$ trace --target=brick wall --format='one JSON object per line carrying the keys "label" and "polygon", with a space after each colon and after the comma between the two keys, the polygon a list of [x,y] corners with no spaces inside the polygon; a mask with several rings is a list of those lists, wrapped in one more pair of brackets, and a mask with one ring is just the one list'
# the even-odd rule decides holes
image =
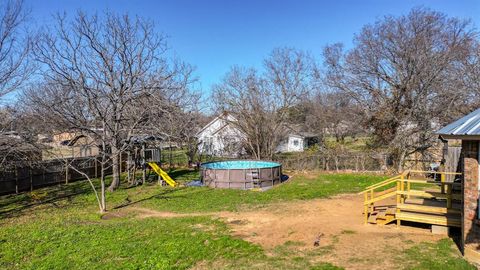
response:
{"label": "brick wall", "polygon": [[463,227],[462,231],[465,255],[470,255],[473,259],[480,258],[476,256],[480,254],[480,220],[478,216],[478,200],[479,196],[478,187],[479,167],[478,154],[479,149],[478,146],[479,141],[462,141],[462,152],[464,159],[463,165],[464,167],[464,180],[463,188],[464,192]]}

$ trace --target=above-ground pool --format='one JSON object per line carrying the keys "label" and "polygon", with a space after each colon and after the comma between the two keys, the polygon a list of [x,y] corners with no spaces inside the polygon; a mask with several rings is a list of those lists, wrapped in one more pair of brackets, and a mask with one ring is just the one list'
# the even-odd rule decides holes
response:
{"label": "above-ground pool", "polygon": [[268,188],[280,183],[282,178],[282,167],[280,163],[268,161],[242,160],[233,160],[231,161],[226,161],[202,163],[201,166],[201,176],[204,185],[216,188],[231,188],[240,189],[263,188]]}

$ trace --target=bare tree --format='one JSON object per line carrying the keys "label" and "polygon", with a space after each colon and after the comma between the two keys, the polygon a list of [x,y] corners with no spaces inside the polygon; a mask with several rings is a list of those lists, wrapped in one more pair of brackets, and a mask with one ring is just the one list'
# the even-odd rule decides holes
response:
{"label": "bare tree", "polygon": [[300,113],[296,117],[291,120],[298,123],[302,123],[304,130],[311,132],[317,135],[320,143],[324,143],[325,136],[334,136],[337,142],[343,142],[346,136],[350,136],[354,137],[365,132],[358,123],[361,122],[360,111],[356,102],[346,95],[341,92],[335,91],[331,91],[320,88],[306,98],[298,105]]}
{"label": "bare tree", "polygon": [[469,56],[476,34],[469,22],[445,16],[447,15],[421,8],[415,8],[408,15],[397,17],[388,16],[372,25],[365,26],[359,34],[355,36],[353,49],[343,53],[343,47],[338,44],[326,47],[324,53],[325,63],[327,67],[327,84],[353,98],[363,110],[366,128],[371,128],[379,146],[387,146],[393,156],[399,170],[401,171],[405,157],[413,153],[424,153],[432,144],[435,138],[432,133],[450,109],[460,105],[455,97],[440,94],[448,87],[455,85],[449,80],[462,80],[462,77],[452,76],[459,65]]}
{"label": "bare tree", "polygon": [[23,1],[19,0],[10,0],[0,4],[0,97],[18,89],[18,88],[28,77],[32,71],[32,67],[28,61],[28,55],[30,47],[29,35],[22,28],[27,18],[27,13],[25,10]]}
{"label": "bare tree", "polygon": [[[120,185],[120,161],[122,152],[131,148],[127,140],[132,136],[156,126],[166,129],[155,117],[154,111],[168,111],[169,102],[185,84],[190,82],[191,67],[176,61],[171,62],[164,56],[166,49],[166,38],[154,32],[154,24],[150,21],[137,17],[131,18],[127,15],[121,15],[106,13],[102,19],[95,15],[89,16],[79,11],[73,20],[68,20],[66,16],[57,15],[53,29],[47,29],[39,35],[38,40],[34,47],[34,58],[44,66],[42,71],[43,83],[31,87],[23,96],[24,104],[30,107],[45,125],[51,128],[51,132],[76,132],[91,137],[101,150],[99,159],[102,165],[100,181],[99,211],[105,211],[105,171],[111,166],[113,178],[109,188],[112,191]],[[165,101],[157,107],[156,100]],[[77,168],[71,169],[82,171]]]}
{"label": "bare tree", "polygon": [[[79,11],[73,20],[68,21],[65,16],[57,15],[55,28],[41,34],[35,46],[34,54],[36,59],[46,67],[43,78],[56,88],[61,88],[64,94],[57,95],[52,99],[73,106],[60,111],[51,107],[68,127],[90,133],[101,140],[110,150],[110,157],[113,165],[113,179],[109,189],[113,191],[120,185],[119,159],[125,139],[137,129],[145,119],[145,114],[148,110],[148,106],[138,106],[147,98],[167,87],[174,75],[163,55],[166,50],[165,37],[155,34],[153,22],[137,17],[132,19],[127,15],[119,15],[107,12],[102,20],[97,15],[89,16]],[[74,105],[82,103],[83,107]]]}
{"label": "bare tree", "polygon": [[458,80],[451,80],[451,82],[456,84],[448,88],[448,89],[452,90],[445,93],[458,98],[458,100],[463,100],[467,103],[466,106],[457,106],[456,114],[451,115],[452,119],[445,119],[450,122],[480,107],[480,80],[477,78],[480,78],[480,42],[477,41],[473,47],[470,55],[461,66],[463,68],[451,75],[463,79],[459,83]]}
{"label": "bare tree", "polygon": [[242,134],[241,138],[247,151],[256,159],[267,158],[272,158],[278,145],[285,135],[285,126],[292,109],[311,88],[312,68],[312,60],[306,53],[289,48],[283,48],[274,50],[264,63],[265,73],[260,76],[256,70],[235,67],[228,73],[221,84],[214,86],[214,100],[217,111],[225,111],[232,115],[234,120],[230,122],[239,129]]}

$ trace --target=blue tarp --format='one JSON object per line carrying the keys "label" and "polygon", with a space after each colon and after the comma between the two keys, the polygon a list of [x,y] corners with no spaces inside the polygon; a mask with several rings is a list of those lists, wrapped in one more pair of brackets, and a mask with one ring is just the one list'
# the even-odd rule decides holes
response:
{"label": "blue tarp", "polygon": [[200,187],[203,186],[203,182],[202,184],[201,180],[196,180],[192,181],[186,184],[188,186],[196,187]]}

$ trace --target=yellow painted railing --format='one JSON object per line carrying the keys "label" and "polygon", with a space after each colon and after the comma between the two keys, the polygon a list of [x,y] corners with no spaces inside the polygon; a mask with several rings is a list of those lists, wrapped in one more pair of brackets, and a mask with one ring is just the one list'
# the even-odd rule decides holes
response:
{"label": "yellow painted railing", "polygon": [[[461,185],[460,183],[450,182],[446,182],[446,175],[462,175],[461,173],[445,172],[435,172],[412,170],[407,170],[401,174],[367,187],[367,188],[358,194],[364,194],[364,221],[366,225],[368,222],[368,215],[374,211],[375,203],[395,196],[397,205],[404,203],[406,199],[412,196],[429,197],[438,197],[446,199],[447,203],[447,209],[452,208],[452,200],[462,200],[461,195],[456,194],[452,194],[453,187]],[[412,189],[412,184],[433,185],[440,185],[441,189],[440,192],[426,192],[423,190],[416,190]],[[426,178],[425,175],[433,173],[440,176],[440,182]],[[413,177],[419,175],[424,179],[416,179]],[[399,207],[396,207],[396,213],[401,213]],[[397,225],[400,225],[400,220],[397,219]]]}

